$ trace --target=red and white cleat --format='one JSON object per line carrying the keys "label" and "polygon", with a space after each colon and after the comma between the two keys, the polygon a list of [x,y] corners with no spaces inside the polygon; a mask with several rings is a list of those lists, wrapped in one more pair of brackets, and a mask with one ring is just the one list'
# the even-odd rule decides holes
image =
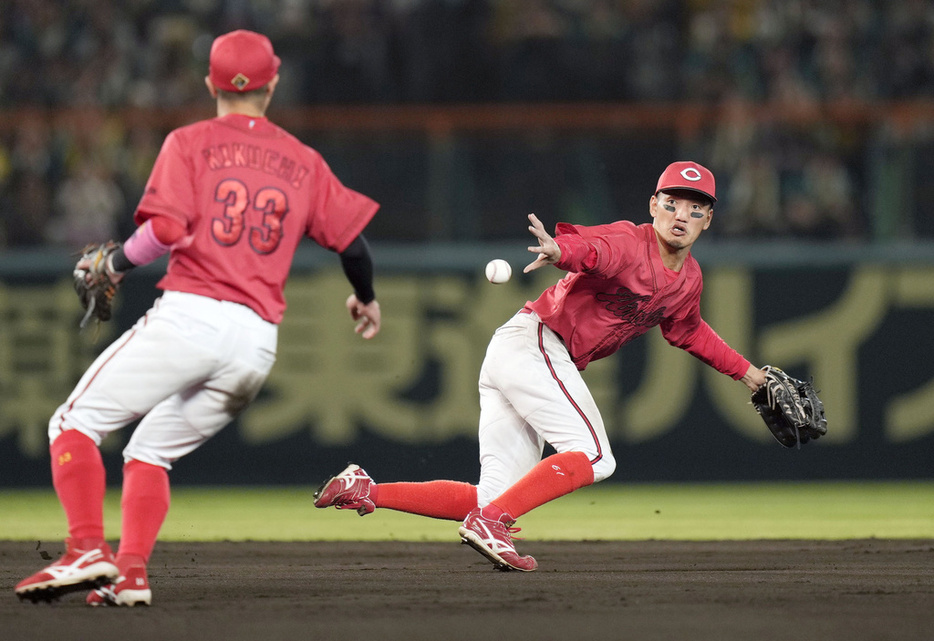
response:
{"label": "red and white cleat", "polygon": [[520,556],[515,548],[512,535],[520,530],[513,527],[515,520],[505,513],[497,520],[484,517],[480,508],[476,508],[468,514],[459,531],[463,543],[469,545],[493,563],[496,568],[503,571],[515,570],[527,572],[536,570],[538,566],[537,561],[531,556]]}
{"label": "red and white cleat", "polygon": [[96,587],[117,577],[119,573],[111,549],[105,541],[96,539],[85,539],[79,540],[68,538],[66,542],[66,552],[59,560],[33,575],[23,580],[16,586],[15,591],[20,600],[51,602],[68,593]]}
{"label": "red and white cleat", "polygon": [[86,604],[93,607],[108,606],[119,606],[132,607],[138,605],[151,605],[152,596],[145,565],[139,564],[133,564],[121,569],[120,575],[117,579],[91,591],[86,598]]}
{"label": "red and white cleat", "polygon": [[314,506],[320,508],[324,508],[333,506],[339,509],[355,509],[361,517],[376,510],[376,505],[370,498],[370,492],[373,481],[365,471],[357,465],[351,464],[341,472],[327,481],[314,493]]}

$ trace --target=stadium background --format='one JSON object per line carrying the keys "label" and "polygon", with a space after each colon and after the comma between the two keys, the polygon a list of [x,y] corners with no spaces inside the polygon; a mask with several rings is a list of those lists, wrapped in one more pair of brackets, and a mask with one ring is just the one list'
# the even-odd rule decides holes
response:
{"label": "stadium background", "polygon": [[[934,321],[934,192],[927,174],[934,158],[934,14],[926,2],[713,0],[677,1],[472,0],[379,2],[375,0],[231,2],[138,0],[127,2],[24,0],[9,3],[0,22],[0,486],[48,486],[46,422],[95,354],[150,305],[161,264],[139,270],[123,290],[115,322],[81,335],[69,276],[74,251],[88,241],[128,235],[132,210],[166,131],[212,113],[202,82],[212,36],[238,26],[267,32],[283,60],[283,80],[269,116],[323,153],[344,183],[377,199],[384,206],[367,233],[375,252],[386,329],[366,345],[352,337],[341,305],[347,289],[334,256],[306,246],[290,282],[278,363],[258,403],[209,444],[177,465],[174,484],[311,484],[354,458],[380,479],[476,478],[476,374],[491,330],[560,274],[552,270],[495,288],[482,280],[482,265],[492,257],[506,257],[517,267],[527,261],[525,215],[534,211],[549,226],[560,220],[589,224],[624,218],[642,222],[655,178],[671,159],[693,157],[715,170],[720,197],[713,225],[695,251],[705,271],[705,316],[726,339],[757,363],[773,362],[800,376],[814,376],[827,405],[831,434],[799,452],[780,449],[756,420],[741,388],[651,336],[586,372],[605,415],[620,465],[613,480],[929,479],[934,451],[934,370],[929,329]],[[110,480],[117,480],[125,432],[104,445]]]}

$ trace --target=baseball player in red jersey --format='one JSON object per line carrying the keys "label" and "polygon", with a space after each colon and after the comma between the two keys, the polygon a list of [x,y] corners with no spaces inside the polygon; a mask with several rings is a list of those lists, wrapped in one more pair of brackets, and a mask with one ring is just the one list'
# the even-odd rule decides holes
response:
{"label": "baseball player in red jersey", "polygon": [[[378,333],[382,316],[372,288],[372,260],[362,232],[379,208],[376,202],[342,185],[318,153],[263,117],[278,83],[279,60],[266,36],[242,30],[219,36],[212,45],[207,87],[217,106],[217,117],[177,129],[167,136],[134,216],[139,227],[106,266],[116,281],[128,270],[169,253],[168,269],[158,285],[164,292],[145,315],[97,358],[49,422],[52,480],[68,520],[69,536],[63,558],[19,583],[15,590],[22,600],[50,600],[72,591],[100,587],[87,595],[89,605],[150,605],[151,593],[146,568],[170,501],[168,473],[174,463],[216,434],[253,401],[276,360],[278,326],[285,308],[283,290],[296,248],[305,237],[338,254],[354,293],[345,301],[359,334],[368,340]],[[105,471],[98,447],[105,436],[141,418],[124,451],[121,539],[115,556],[104,539],[103,516]]]}
{"label": "baseball player in red jersey", "polygon": [[[362,516],[379,507],[463,522],[459,537],[502,570],[534,571],[537,560],[517,553],[512,537],[515,520],[539,505],[611,476],[616,465],[599,411],[581,375],[589,362],[615,353],[621,346],[658,325],[667,341],[754,390],[765,382],[765,373],[728,346],[700,316],[701,270],[690,249],[711,222],[715,200],[715,179],[709,170],[694,162],[675,162],[664,170],[648,203],[652,223],[638,225],[625,221],[588,227],[559,223],[554,239],[533,214],[529,229],[539,244],[528,249],[539,256],[523,270],[527,272],[552,264],[568,273],[498,329],[489,344],[479,377],[480,408],[479,443],[481,470],[478,486],[452,481],[376,484],[358,465],[351,465],[316,491],[315,506],[357,510]],[[542,460],[544,442],[557,452]]]}

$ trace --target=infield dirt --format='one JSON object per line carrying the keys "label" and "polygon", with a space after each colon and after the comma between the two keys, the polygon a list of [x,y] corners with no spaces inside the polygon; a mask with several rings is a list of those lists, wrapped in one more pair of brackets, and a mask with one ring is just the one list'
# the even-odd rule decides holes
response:
{"label": "infield dirt", "polygon": [[930,640],[934,626],[934,540],[760,541],[696,542],[519,542],[520,552],[534,555],[541,565],[537,573],[501,573],[456,539],[453,543],[366,542],[292,542],[159,543],[149,566],[154,603],[149,608],[88,608],[77,593],[52,604],[20,603],[12,590],[16,583],[62,553],[62,543],[0,541],[0,575],[5,592],[0,601],[2,639],[118,639],[134,641],[157,639],[239,640],[307,639],[464,640],[523,639],[550,640],[589,639],[762,641],[779,640]]}

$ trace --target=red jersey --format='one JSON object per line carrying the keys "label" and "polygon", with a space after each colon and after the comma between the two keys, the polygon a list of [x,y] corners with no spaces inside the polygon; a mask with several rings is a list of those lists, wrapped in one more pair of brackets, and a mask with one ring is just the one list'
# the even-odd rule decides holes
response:
{"label": "red jersey", "polygon": [[589,362],[611,355],[623,345],[658,325],[668,342],[685,350],[717,370],[738,380],[747,372],[750,362],[725,343],[700,316],[702,276],[698,262],[690,255],[679,273],[669,270],[662,261],[652,224],[636,225],[626,220],[614,223],[589,227],[558,223],[555,240],[561,249],[561,259],[554,265],[569,272],[561,281],[544,291],[536,301],[527,303],[527,307],[535,311],[544,323],[562,337],[577,368],[583,371]]}
{"label": "red jersey", "polygon": [[188,233],[172,246],[166,275],[156,284],[160,289],[185,292],[246,305],[270,322],[279,323],[286,307],[283,292],[297,246],[307,236],[326,249],[341,252],[358,236],[375,214],[379,205],[367,197],[340,184],[320,154],[263,117],[232,114],[182,127],[171,132],[162,146],[134,218],[138,225],[154,215],[168,216],[181,223]]}

